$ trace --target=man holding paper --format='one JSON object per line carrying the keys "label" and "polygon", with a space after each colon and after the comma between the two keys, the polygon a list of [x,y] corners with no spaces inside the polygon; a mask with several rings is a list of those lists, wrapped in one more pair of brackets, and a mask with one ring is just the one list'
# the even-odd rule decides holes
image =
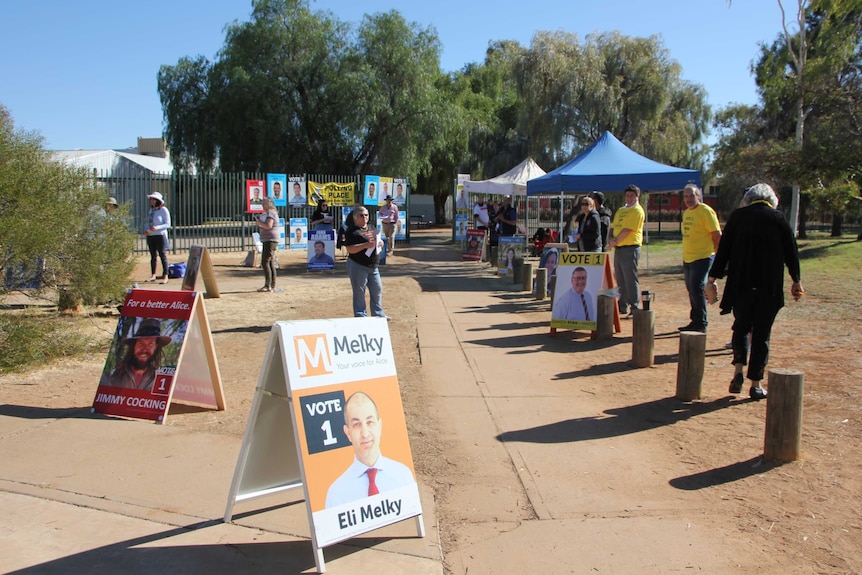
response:
{"label": "man holding paper", "polygon": [[365,297],[366,287],[369,293],[372,316],[388,318],[384,312],[382,306],[382,284],[378,268],[379,254],[383,246],[383,242],[374,229],[368,226],[369,212],[363,205],[352,211],[352,218],[353,224],[347,230],[344,245],[348,251],[347,270],[350,279],[353,295],[353,309],[355,317],[368,317]]}

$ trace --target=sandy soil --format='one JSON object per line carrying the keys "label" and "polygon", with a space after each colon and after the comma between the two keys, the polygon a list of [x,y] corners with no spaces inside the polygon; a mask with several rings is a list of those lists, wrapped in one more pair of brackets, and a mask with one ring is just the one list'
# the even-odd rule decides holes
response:
{"label": "sandy soil", "polygon": [[[678,478],[679,488],[693,490],[709,483],[731,512],[708,520],[745,532],[762,531],[764,552],[780,557],[786,573],[853,573],[862,571],[862,507],[860,501],[862,474],[860,414],[862,315],[855,303],[819,297],[817,286],[806,282],[805,305],[789,305],[780,313],[773,336],[772,364],[793,366],[806,372],[803,431],[804,459],[776,467],[757,458],[726,467],[717,462],[738,461],[741,448],[763,434],[764,403],[744,401],[736,409],[718,409],[727,396],[708,397],[691,409],[705,415],[697,426],[667,425],[668,409],[652,395],[660,377],[658,370],[642,369],[637,374],[639,385],[628,385],[631,373],[602,374],[604,386],[614,385],[617,401],[633,406],[640,421],[662,421],[662,429],[649,437],[662,447],[648,450],[651,456],[690,462],[692,469],[710,469],[710,473]],[[173,405],[167,425],[235,437],[243,435],[272,321],[350,316],[350,290],[342,267],[335,273],[306,274],[300,254],[285,253],[281,261],[279,293],[256,293],[263,281],[260,269],[242,267],[242,253],[211,254],[222,297],[205,301],[216,348],[228,409],[218,413],[180,405]],[[450,477],[469,477],[468,445],[440,439],[449,414],[442,413],[423,381],[415,318],[421,268],[408,258],[396,256],[387,267],[385,281],[385,310],[393,319],[390,327],[417,471],[435,490],[444,553],[460,539],[460,513],[449,499]],[[105,355],[60,363],[27,373],[0,377],[1,403],[62,409],[84,408],[91,405]],[[657,327],[657,337],[672,337],[670,325],[683,325],[687,316],[687,301],[677,265],[653,259],[650,271],[642,273],[643,282],[662,295],[654,304],[668,320]],[[116,326],[116,316],[91,315],[90,327],[107,345]],[[725,369],[730,377],[729,354],[718,352],[707,354],[707,370]],[[148,276],[148,262],[141,258],[133,279],[141,280]],[[730,320],[721,318],[712,329],[729,331]],[[168,288],[179,289],[179,281],[173,280]],[[669,360],[657,352],[656,362]],[[667,444],[676,448],[670,456]]]}

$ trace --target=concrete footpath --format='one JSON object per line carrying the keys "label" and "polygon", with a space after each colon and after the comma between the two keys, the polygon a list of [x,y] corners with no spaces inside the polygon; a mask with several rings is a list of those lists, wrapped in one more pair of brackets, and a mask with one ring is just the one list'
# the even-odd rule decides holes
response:
{"label": "concrete footpath", "polygon": [[[701,519],[711,511],[696,491],[680,492],[654,473],[642,436],[684,419],[684,413],[656,423],[642,416],[641,407],[618,390],[612,398],[601,393],[602,377],[627,377],[630,340],[625,333],[604,344],[566,334],[548,338],[548,302],[537,302],[509,280],[494,277],[488,264],[460,262],[458,252],[440,233],[417,237],[409,248],[400,248],[386,275],[413,275],[420,284],[417,326],[423,373],[445,430],[442,442],[458,446],[453,455],[468,461],[470,477],[447,477],[447,520],[457,525],[458,538],[443,558],[433,493],[420,483],[427,537],[418,539],[412,520],[323,550],[328,573],[420,574],[608,573],[737,572],[746,563],[743,538],[726,533],[717,541]],[[241,440],[141,422],[94,416],[82,409],[56,410],[0,404],[0,572],[22,574],[94,574],[315,573],[305,506],[300,497],[264,508],[251,504],[238,504],[232,525],[221,521]],[[716,545],[735,547],[733,556],[715,554]],[[661,369],[676,369],[666,358]],[[677,476],[691,472],[681,464]],[[671,340],[655,351],[677,345]]]}

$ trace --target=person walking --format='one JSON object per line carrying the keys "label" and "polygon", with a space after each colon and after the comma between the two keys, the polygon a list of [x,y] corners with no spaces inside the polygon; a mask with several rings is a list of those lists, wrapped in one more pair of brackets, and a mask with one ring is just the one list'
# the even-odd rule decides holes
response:
{"label": "person walking", "polygon": [[275,255],[278,248],[278,242],[280,235],[279,217],[273,199],[267,197],[262,199],[262,205],[266,212],[258,216],[255,220],[262,245],[262,251],[261,262],[265,278],[265,285],[256,291],[263,292],[271,292],[276,290],[276,272]]}
{"label": "person walking", "polygon": [[163,195],[159,192],[155,191],[147,196],[150,202],[150,208],[148,212],[148,224],[144,232],[150,256],[151,277],[145,281],[155,283],[158,279],[156,275],[156,267],[157,259],[161,260],[162,272],[161,284],[168,284],[168,263],[166,252],[169,248],[168,230],[171,226],[170,211],[165,207]]}
{"label": "person walking", "polygon": [[373,316],[389,319],[383,311],[382,302],[382,293],[383,289],[378,267],[382,240],[377,236],[376,231],[368,226],[369,213],[366,207],[362,206],[352,211],[353,221],[351,227],[347,230],[344,244],[348,252],[347,271],[352,286],[353,310],[355,317],[367,317],[367,307],[365,298],[366,288],[369,293],[371,312]]}
{"label": "person walking", "polygon": [[390,194],[385,197],[385,205],[380,208],[377,213],[377,217],[381,222],[382,231],[387,240],[387,254],[394,253],[394,237],[399,217],[399,211],[397,206],[393,203],[393,199]]}
{"label": "person walking", "polygon": [[792,279],[791,294],[796,302],[804,293],[800,280],[800,267],[797,245],[791,229],[782,212],[778,210],[778,199],[771,186],[760,182],[745,191],[741,207],[732,212],[727,222],[708,276],[707,295],[717,295],[716,278],[727,277],[720,304],[721,314],[733,313],[733,356],[734,374],[729,387],[729,393],[739,394],[743,386],[743,368],[748,365],[746,376],[751,383],[749,394],[755,400],[764,399],[768,394],[761,384],[768,360],[771,330],[778,312],[784,305],[784,266]]}
{"label": "person walking", "polygon": [[629,185],[625,190],[625,206],[617,210],[612,223],[610,247],[615,248],[614,263],[614,273],[620,292],[618,307],[620,314],[625,318],[630,320],[633,316],[633,310],[637,309],[639,294],[638,269],[640,249],[642,243],[645,214],[639,203],[640,189],[635,185]]}
{"label": "person walking", "polygon": [[708,325],[707,312],[707,302],[704,292],[708,273],[711,266],[721,238],[721,230],[716,213],[710,206],[702,202],[702,190],[696,184],[687,184],[683,191],[683,200],[686,206],[682,220],[682,250],[684,279],[690,302],[690,321],[686,326],[680,327],[678,331],[695,331],[705,333]]}

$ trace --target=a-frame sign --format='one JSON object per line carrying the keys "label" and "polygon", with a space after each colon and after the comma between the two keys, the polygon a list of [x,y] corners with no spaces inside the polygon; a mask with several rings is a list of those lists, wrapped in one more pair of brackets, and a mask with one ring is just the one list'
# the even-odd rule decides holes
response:
{"label": "a-frame sign", "polygon": [[424,525],[387,323],[383,318],[352,318],[344,319],[279,322],[273,326],[228,499],[224,520],[230,522],[236,502],[303,487],[317,571],[325,572],[323,548],[367,532],[414,517],[418,536],[424,537]]}
{"label": "a-frame sign", "polygon": [[178,400],[220,410],[226,409],[222,383],[206,312],[200,292],[145,290],[130,290],[127,295],[94,400],[92,412],[153,420],[164,423],[171,401]]}

